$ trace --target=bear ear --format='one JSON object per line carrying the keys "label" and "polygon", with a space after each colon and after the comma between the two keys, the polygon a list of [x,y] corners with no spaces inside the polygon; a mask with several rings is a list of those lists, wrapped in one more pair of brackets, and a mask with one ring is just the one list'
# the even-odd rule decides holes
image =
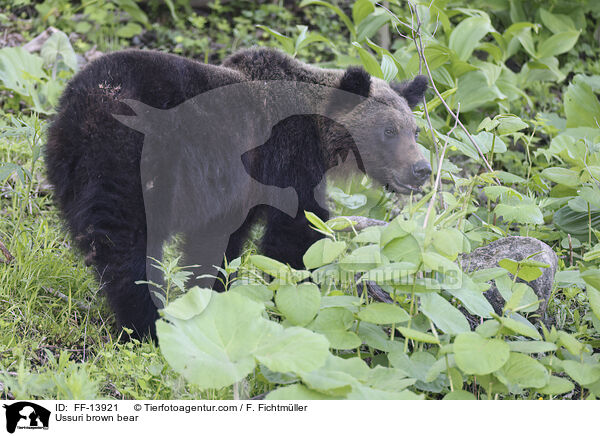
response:
{"label": "bear ear", "polygon": [[425,92],[428,87],[428,80],[426,76],[418,75],[411,82],[393,83],[389,84],[399,95],[405,98],[410,108],[414,108],[418,103],[422,102]]}
{"label": "bear ear", "polygon": [[349,67],[345,72],[340,82],[339,89],[345,91],[359,95],[363,97],[369,97],[371,85],[371,76],[361,67]]}

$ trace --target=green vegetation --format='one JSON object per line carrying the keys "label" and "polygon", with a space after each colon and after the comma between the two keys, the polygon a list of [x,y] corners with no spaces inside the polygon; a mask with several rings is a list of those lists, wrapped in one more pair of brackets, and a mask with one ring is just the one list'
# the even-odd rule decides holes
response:
{"label": "green vegetation", "polygon": [[[600,391],[600,4],[594,0],[480,0],[388,1],[384,7],[369,0],[331,2],[307,0],[295,5],[234,0],[194,11],[185,0],[83,2],[64,0],[16,0],[0,13],[0,22],[6,29],[0,59],[0,240],[7,248],[0,252],[0,379],[4,398],[230,399],[268,394],[268,398],[433,398],[598,398]],[[391,221],[387,226],[347,232],[348,220],[324,222],[309,214],[309,221],[324,236],[304,255],[306,270],[294,270],[249,248],[242,258],[231,260],[226,269],[228,292],[220,294],[194,287],[170,302],[158,327],[161,348],[149,343],[121,342],[99,288],[84,260],[74,251],[52,203],[41,156],[45,129],[65,83],[95,50],[108,51],[128,47],[160,49],[215,63],[231,52],[254,44],[273,45],[305,61],[334,68],[360,63],[372,75],[388,80],[404,80],[420,73],[432,76],[434,85],[415,114],[421,130],[419,141],[433,165],[432,181],[422,196],[400,199],[362,177],[329,187],[336,213]],[[537,319],[538,300],[530,287],[515,281],[509,273],[531,282],[548,266],[530,259],[502,261],[499,268],[463,274],[456,263],[460,256],[503,236],[532,236],[552,246],[560,261],[547,312],[550,323],[546,326]],[[174,296],[184,293],[186,274],[173,258],[161,265]],[[502,315],[496,315],[483,295],[493,278],[506,301]],[[361,291],[364,281],[374,281],[390,294],[392,303],[376,302]],[[33,54],[21,46],[51,26],[59,29]],[[482,323],[472,332],[465,312]],[[226,347],[214,337],[230,338]]]}

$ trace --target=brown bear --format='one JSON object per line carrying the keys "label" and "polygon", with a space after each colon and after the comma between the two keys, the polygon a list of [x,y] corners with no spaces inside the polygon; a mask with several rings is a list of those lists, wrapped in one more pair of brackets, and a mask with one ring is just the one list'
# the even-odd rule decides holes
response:
{"label": "brown bear", "polygon": [[[346,70],[322,69],[305,64],[274,49],[244,49],[229,57],[219,66],[203,64],[193,60],[158,52],[127,50],[106,55],[89,64],[70,81],[61,99],[57,116],[50,127],[45,153],[48,177],[54,188],[55,199],[79,248],[94,267],[119,325],[132,329],[135,337],[154,336],[157,308],[147,285],[135,283],[147,280],[147,255],[160,260],[162,247],[149,246],[148,203],[152,203],[155,210],[169,211],[154,221],[152,231],[160,234],[158,241],[166,241],[174,234],[184,234],[183,250],[185,265],[200,264],[202,273],[216,273],[215,264],[202,265],[203,253],[224,237],[207,232],[208,224],[227,220],[233,214],[243,214],[237,218],[241,224],[228,238],[223,254],[228,260],[237,257],[253,223],[262,216],[267,222],[261,245],[262,253],[296,268],[302,268],[302,254],[321,236],[308,225],[304,211],[311,211],[325,221],[329,214],[322,206],[324,174],[350,153],[354,153],[360,168],[389,189],[402,193],[416,191],[432,172],[416,143],[417,127],[410,109],[423,100],[428,81],[420,75],[410,82],[391,84],[372,77],[361,68],[351,67]],[[191,126],[167,117],[171,129],[187,137],[184,145],[174,149],[169,134],[159,135],[158,143],[164,145],[163,155],[143,157],[144,134],[122,122],[143,107],[167,113],[202,95],[239,84],[268,83],[274,81],[307,84],[358,95],[358,100],[338,98],[335,92],[324,95],[327,112],[336,114],[330,118],[320,113],[300,113],[275,122],[264,144],[256,144],[251,122],[261,123],[261,113],[243,114],[244,130],[236,136],[238,142],[246,142],[240,166],[213,158],[202,135],[186,132]],[[283,211],[263,201],[235,181],[249,180],[247,175],[262,185],[296,191],[298,208]],[[172,163],[154,179],[143,178],[141,168],[148,159],[150,168],[160,165],[168,155]],[[223,131],[238,121],[215,101],[216,120],[222,120]],[[268,101],[276,101],[274,96],[265,95],[265,112],[270,112]],[[303,100],[301,93],[287,100]],[[248,214],[241,204],[252,206]],[[222,123],[213,122],[216,132]]]}

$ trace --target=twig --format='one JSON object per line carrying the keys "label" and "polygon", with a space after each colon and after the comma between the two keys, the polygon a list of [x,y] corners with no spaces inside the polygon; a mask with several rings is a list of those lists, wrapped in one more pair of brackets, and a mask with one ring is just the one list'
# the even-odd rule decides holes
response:
{"label": "twig", "polygon": [[[421,31],[420,28],[416,29],[412,26],[408,25],[400,20],[393,14],[391,15],[401,24],[409,28],[416,35],[419,42],[417,49],[419,53],[420,60],[425,66],[432,88],[442,104],[450,115],[455,119],[455,121],[461,128],[475,148],[483,161],[488,171],[492,172],[494,171],[478,144],[460,120],[457,115],[448,105],[437,88],[433,79],[427,60],[424,55],[424,51],[422,43]],[[406,0],[412,13],[417,19],[417,24],[421,21],[416,7],[410,0]],[[496,178],[496,182],[500,183]]]}
{"label": "twig", "polygon": [[344,220],[348,222],[347,226],[340,229],[336,229],[336,231],[343,232],[359,231],[369,227],[376,226],[387,226],[388,222],[376,219],[359,216],[339,216],[332,219],[333,220]]}
{"label": "twig", "polygon": [[66,295],[61,292],[49,287],[42,287],[43,290],[59,298],[68,302],[70,301],[74,303],[75,305],[81,309],[86,311],[90,311],[91,307],[80,302],[76,302],[71,299]]}
{"label": "twig", "polygon": [[0,262],[8,264],[9,263],[11,263],[14,258],[14,257],[9,251],[0,239],[0,250],[5,258],[5,260],[1,259],[0,258]]}
{"label": "twig", "polygon": [[[442,150],[440,159],[438,164],[437,173],[436,179],[433,188],[433,194],[429,204],[423,225],[423,229],[427,227],[428,221],[434,205],[436,197],[438,191],[441,178],[443,160],[444,158],[448,143],[448,139],[446,139]],[[447,138],[450,136],[457,126],[457,121],[448,133]],[[460,104],[459,102],[457,113],[461,112],[460,111]],[[458,120],[458,118],[455,119]]]}

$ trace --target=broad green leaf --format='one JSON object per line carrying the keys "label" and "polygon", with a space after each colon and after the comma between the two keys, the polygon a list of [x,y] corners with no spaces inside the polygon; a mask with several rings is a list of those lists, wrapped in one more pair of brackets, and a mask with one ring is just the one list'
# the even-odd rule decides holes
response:
{"label": "broad green leaf", "polygon": [[469,392],[462,390],[456,390],[452,392],[450,392],[443,397],[443,400],[476,400],[476,397],[470,392]]}
{"label": "broad green leaf", "polygon": [[555,376],[551,375],[549,379],[548,384],[542,388],[537,391],[541,393],[548,395],[558,395],[566,393],[572,391],[575,385],[565,378]]}
{"label": "broad green leaf", "polygon": [[339,261],[339,265],[343,270],[356,272],[367,271],[381,265],[382,261],[381,251],[378,245],[368,245],[356,249],[351,253],[345,256]]}
{"label": "broad green leaf", "polygon": [[324,238],[314,243],[306,252],[303,257],[304,264],[307,269],[313,269],[331,263],[346,250],[347,244],[343,241],[335,242],[328,238]]}
{"label": "broad green leaf", "polygon": [[567,127],[588,127],[597,128],[600,123],[600,102],[590,86],[583,80],[583,76],[577,74],[572,82],[568,87],[564,97],[564,107],[567,120]]}
{"label": "broad green leaf", "polygon": [[489,32],[493,30],[488,16],[475,16],[462,20],[452,32],[449,39],[448,47],[456,52],[460,60],[467,61],[483,37]]}
{"label": "broad green leaf", "polygon": [[293,327],[284,329],[280,324],[274,323],[279,328],[274,328],[271,334],[264,334],[254,354],[256,359],[272,371],[285,373],[288,372],[298,372],[311,371],[322,366],[329,355],[329,344],[325,337],[300,327]]}
{"label": "broad green leaf", "polygon": [[558,331],[559,344],[566,348],[569,352],[576,356],[578,356],[583,352],[584,348],[583,344],[580,343],[576,338],[564,331]]}
{"label": "broad green leaf", "polygon": [[364,321],[375,324],[390,324],[408,321],[410,318],[407,312],[399,306],[397,305],[385,303],[372,303],[367,306],[358,313],[358,318]]}
{"label": "broad green leaf", "polygon": [[510,355],[510,350],[508,344],[501,340],[497,339],[488,339],[481,337],[478,333],[466,332],[457,336],[454,342],[454,346],[455,360],[458,367],[466,374],[474,374],[478,375],[489,374],[500,369],[509,359]]}
{"label": "broad green leaf", "polygon": [[300,384],[295,384],[288,386],[280,387],[270,393],[264,398],[269,401],[278,400],[323,400],[340,399],[340,397],[332,397],[310,389]]}
{"label": "broad green leaf", "polygon": [[285,285],[280,287],[277,291],[275,298],[275,303],[282,314],[290,323],[300,326],[304,326],[314,319],[318,312],[320,307],[321,294],[319,288],[315,285],[311,283],[303,283],[297,286],[293,285]]}
{"label": "broad green leaf", "polygon": [[[400,262],[404,261],[411,262],[415,264],[420,264],[422,257],[422,250],[421,246],[415,237],[411,235],[407,235],[407,236],[395,238],[388,243],[384,245],[382,240],[383,251],[381,252],[389,259],[396,262]],[[383,240],[383,233],[382,238]]]}
{"label": "broad green leaf", "polygon": [[393,59],[389,55],[385,55],[382,57],[381,68],[383,75],[383,79],[388,82],[389,82],[395,79],[398,73],[398,69]]}
{"label": "broad green leaf", "polygon": [[493,118],[499,122],[497,129],[497,133],[501,135],[513,134],[528,127],[528,124],[518,117],[510,114],[504,115],[499,115]]}
{"label": "broad green leaf", "polygon": [[600,319],[600,291],[591,286],[586,287],[586,291],[590,305],[594,314],[596,315],[596,317]]}
{"label": "broad green leaf", "polygon": [[58,61],[62,60],[67,67],[74,71],[78,70],[77,58],[75,52],[72,47],[68,37],[63,31],[57,31],[50,36],[43,45],[41,49],[41,53],[45,64],[51,66],[55,65]]}
{"label": "broad green leaf", "polygon": [[201,313],[208,305],[213,294],[212,290],[197,287],[193,287],[179,298],[169,304],[162,310],[166,315],[183,320],[187,320]]}
{"label": "broad green leaf", "polygon": [[291,55],[295,54],[295,45],[293,39],[282,34],[266,26],[262,25],[255,26],[263,30],[272,36],[278,41],[285,52]]}
{"label": "broad green leaf", "polygon": [[570,187],[576,187],[580,184],[579,173],[575,171],[566,168],[556,167],[550,167],[552,168],[547,168],[542,171],[542,176],[556,183],[564,185]]}
{"label": "broad green leaf", "polygon": [[538,331],[531,327],[521,322],[511,318],[503,317],[499,318],[503,326],[509,329],[518,334],[532,338],[538,340],[542,340],[542,338]]}
{"label": "broad green leaf", "polygon": [[396,392],[375,389],[361,385],[355,385],[351,393],[346,398],[350,400],[421,400],[425,397],[422,395],[416,394],[408,390]]}
{"label": "broad green leaf", "polygon": [[381,285],[388,284],[408,284],[412,283],[412,274],[417,271],[417,267],[415,264],[408,262],[398,262],[384,265],[380,267],[369,270],[369,271],[361,276],[361,281],[371,281]]}
{"label": "broad green leaf", "polygon": [[478,288],[474,281],[469,277],[463,274],[460,287],[447,289],[447,291],[454,297],[461,301],[466,308],[473,314],[477,315],[484,318],[490,318],[490,314],[495,311],[489,302]]}
{"label": "broad green leaf", "polygon": [[415,330],[410,328],[397,326],[396,329],[406,338],[414,340],[418,342],[430,343],[435,344],[439,344],[439,340],[435,336]]}
{"label": "broad green leaf", "polygon": [[549,352],[556,351],[558,347],[554,343],[542,341],[513,341],[511,342],[507,342],[509,346],[511,351],[516,352],[532,354],[535,353],[545,353]]}
{"label": "broad green leaf", "polygon": [[372,38],[382,26],[386,25],[387,22],[390,21],[390,15],[384,9],[380,8],[376,8],[373,13],[364,18],[356,27],[356,37],[357,41],[362,42],[368,38]]}
{"label": "broad green leaf", "polygon": [[516,275],[520,278],[528,282],[534,281],[542,275],[541,267],[547,268],[550,266],[540,262],[540,266],[533,264],[529,265],[524,262],[520,262],[510,259],[506,258],[499,261],[498,265],[514,275]]}
{"label": "broad green leaf", "polygon": [[373,3],[369,0],[357,0],[352,7],[352,16],[354,24],[357,25],[366,17],[374,11],[374,7]]}
{"label": "broad green leaf", "polygon": [[497,215],[502,217],[505,222],[515,222],[523,224],[544,224],[543,216],[539,207],[532,198],[526,197],[521,200],[511,196],[505,203],[500,203],[495,207],[494,211]]}
{"label": "broad green leaf", "polygon": [[273,297],[273,291],[268,288],[264,285],[260,284],[244,284],[240,285],[237,285],[230,288],[229,291],[230,292],[238,293],[254,301],[262,303],[270,302]]}
{"label": "broad green leaf", "polygon": [[571,30],[571,31],[562,32],[554,35],[549,38],[542,41],[538,47],[538,58],[544,58],[554,56],[564,53],[572,49],[579,37],[580,31]]}
{"label": "broad green leaf", "polygon": [[525,388],[541,388],[547,385],[549,378],[549,374],[545,367],[536,360],[524,354],[511,352],[509,360],[505,364],[496,374],[500,380],[505,377],[509,382]]}
{"label": "broad green leaf", "polygon": [[458,334],[470,331],[469,323],[463,314],[440,295],[436,293],[431,293],[427,294],[423,294],[420,299],[420,311],[424,314],[440,329],[446,333],[451,334]]}
{"label": "broad green leaf", "polygon": [[383,73],[379,64],[377,60],[370,52],[365,49],[357,42],[353,42],[352,44],[356,49],[360,57],[362,63],[366,71],[370,74],[374,76],[379,78],[383,78]]}
{"label": "broad green leaf", "polygon": [[[233,292],[213,293],[209,303],[199,314],[188,319],[169,318],[169,323],[162,320],[157,321],[157,333],[161,350],[169,364],[191,382],[203,388],[220,388],[228,386],[240,380],[253,370],[257,359],[272,371],[284,372],[311,371],[323,365],[329,353],[329,344],[323,336],[298,327],[285,329],[280,325],[263,317],[264,306]],[[205,295],[200,291],[193,294],[190,299]]]}
{"label": "broad green leaf", "polygon": [[456,228],[446,228],[436,231],[433,235],[432,242],[437,251],[452,260],[456,259],[459,253],[466,251],[466,243],[464,235]]}
{"label": "broad green leaf", "polygon": [[577,362],[577,361],[566,360],[561,362],[561,364],[566,373],[576,382],[581,385],[585,385],[593,383],[600,379],[600,364],[593,364]]}
{"label": "broad green leaf", "polygon": [[550,31],[556,34],[573,30],[575,30],[575,25],[572,19],[568,15],[558,14],[553,14],[542,8],[539,11],[542,22]]}

